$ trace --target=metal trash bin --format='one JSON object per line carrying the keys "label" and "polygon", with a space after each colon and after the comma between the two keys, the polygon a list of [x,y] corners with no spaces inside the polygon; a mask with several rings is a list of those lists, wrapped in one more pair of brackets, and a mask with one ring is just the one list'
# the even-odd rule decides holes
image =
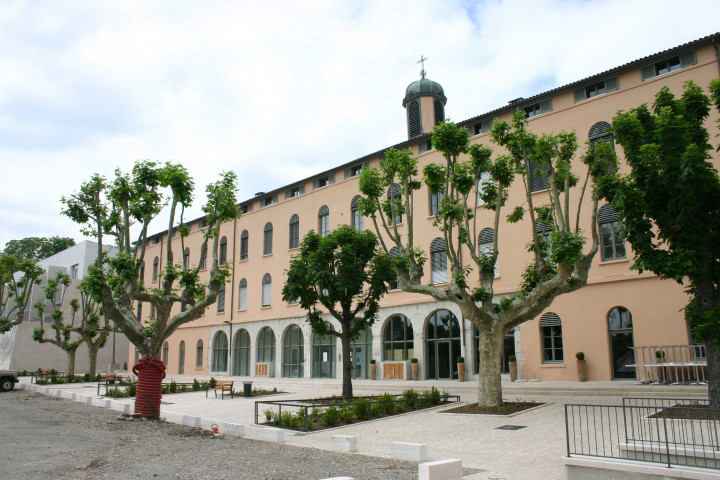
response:
{"label": "metal trash bin", "polygon": [[246,397],[252,397],[252,382],[243,381],[243,387],[244,385],[243,392],[243,396]]}

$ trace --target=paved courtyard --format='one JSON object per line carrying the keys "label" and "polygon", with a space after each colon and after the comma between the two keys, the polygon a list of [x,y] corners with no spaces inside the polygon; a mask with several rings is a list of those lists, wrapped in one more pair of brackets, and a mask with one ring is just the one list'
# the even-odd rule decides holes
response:
{"label": "paved courtyard", "polygon": [[[564,408],[565,403],[620,405],[622,396],[648,396],[657,395],[682,397],[706,395],[706,387],[656,386],[637,385],[631,382],[531,382],[515,383],[503,382],[505,399],[509,401],[518,399],[545,402],[545,406],[512,416],[465,415],[441,413],[440,408],[306,434],[287,431],[286,438],[287,444],[330,450],[332,434],[349,435],[358,437],[358,454],[390,458],[390,444],[397,441],[427,444],[431,461],[453,458],[462,459],[464,467],[480,470],[464,478],[474,480],[547,480],[564,478],[564,458],[566,451]],[[257,438],[260,427],[254,425],[255,400],[283,400],[322,397],[341,393],[341,383],[335,380],[248,378],[253,382],[253,387],[271,389],[275,387],[286,393],[260,398],[215,398],[212,392],[207,399],[204,391],[164,395],[161,416],[171,422],[181,423],[183,414],[202,417],[202,428],[210,429],[212,424],[233,423],[245,425],[245,437]],[[477,402],[477,386],[475,382],[439,381],[378,381],[360,380],[354,382],[355,394],[400,393],[409,387],[421,391],[433,385],[441,391],[460,396],[462,402]],[[62,389],[93,396],[93,402],[98,403],[95,383],[57,386]],[[498,430],[502,425],[515,425],[525,427],[517,430]],[[192,376],[172,376],[177,381],[192,381]],[[235,378],[234,390],[242,390],[241,379]],[[121,399],[126,402],[132,403],[132,399]]]}

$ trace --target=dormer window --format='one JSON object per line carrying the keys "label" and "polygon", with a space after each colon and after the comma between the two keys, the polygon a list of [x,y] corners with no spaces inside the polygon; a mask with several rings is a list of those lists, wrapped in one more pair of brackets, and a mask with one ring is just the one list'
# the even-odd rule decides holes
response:
{"label": "dormer window", "polygon": [[335,176],[333,172],[333,174],[328,174],[317,178],[313,180],[313,189],[318,189],[330,185],[334,183]]}
{"label": "dormer window", "polygon": [[672,56],[641,68],[641,76],[643,81],[678,70],[697,63],[697,61],[694,50],[684,53]]}
{"label": "dormer window", "polygon": [[526,118],[530,118],[552,111],[552,104],[551,99],[547,99],[537,103],[526,106],[523,109],[525,113]]}
{"label": "dormer window", "polygon": [[269,195],[265,197],[261,200],[261,206],[263,207],[267,207],[277,203],[277,194],[273,194],[275,195]]}
{"label": "dormer window", "polygon": [[432,143],[430,139],[422,141],[418,143],[418,153],[421,154],[430,151],[434,149]]}
{"label": "dormer window", "polygon": [[616,90],[619,88],[618,81],[618,77],[610,77],[589,85],[586,85],[574,91],[576,103]]}

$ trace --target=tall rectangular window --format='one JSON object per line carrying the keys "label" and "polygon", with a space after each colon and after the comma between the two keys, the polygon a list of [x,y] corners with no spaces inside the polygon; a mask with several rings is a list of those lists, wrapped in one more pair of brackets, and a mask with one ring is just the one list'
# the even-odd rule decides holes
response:
{"label": "tall rectangular window", "polygon": [[248,256],[248,232],[247,230],[243,230],[241,234],[240,241],[240,260],[247,260]]}
{"label": "tall rectangular window", "polygon": [[269,222],[265,224],[264,231],[263,255],[268,255],[272,254],[273,228],[272,224]]}

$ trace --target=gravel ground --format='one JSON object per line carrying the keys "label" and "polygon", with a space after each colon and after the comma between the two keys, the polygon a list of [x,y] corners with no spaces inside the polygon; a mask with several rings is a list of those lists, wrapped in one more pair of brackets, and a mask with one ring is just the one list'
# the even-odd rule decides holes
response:
{"label": "gravel ground", "polygon": [[304,479],[315,480],[339,476],[348,476],[358,479],[417,479],[417,463],[277,444],[225,436],[215,437],[209,432],[164,422],[129,420],[115,411],[81,404],[35,393],[16,390],[0,394],[0,468],[1,478],[24,479],[154,479]]}

